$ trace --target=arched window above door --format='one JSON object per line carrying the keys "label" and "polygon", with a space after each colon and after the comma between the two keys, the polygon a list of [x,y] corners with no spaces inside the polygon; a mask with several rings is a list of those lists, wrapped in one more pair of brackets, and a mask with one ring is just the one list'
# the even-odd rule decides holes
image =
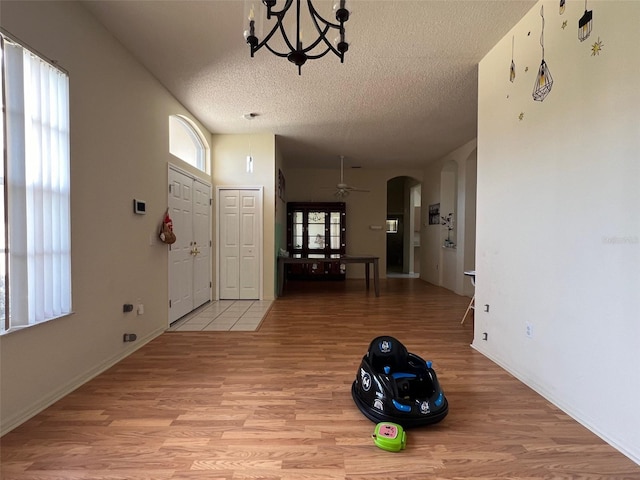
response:
{"label": "arched window above door", "polygon": [[208,150],[199,129],[188,119],[179,115],[171,115],[169,118],[170,153],[200,170],[208,174]]}

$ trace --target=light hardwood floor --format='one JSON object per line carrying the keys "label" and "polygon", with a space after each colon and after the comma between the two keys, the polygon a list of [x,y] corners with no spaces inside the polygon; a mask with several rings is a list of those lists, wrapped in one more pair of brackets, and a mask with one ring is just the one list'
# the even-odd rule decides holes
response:
{"label": "light hardwood floor", "polygon": [[[257,332],[167,332],[1,439],[1,476],[3,480],[253,479],[275,480],[384,479],[592,479],[615,478],[640,479],[640,467],[608,445],[470,347],[473,320],[459,324],[469,300],[415,279],[383,279],[380,298],[364,291],[363,282],[288,284],[284,297],[276,300]],[[349,391],[360,361],[372,337],[383,334],[395,336],[413,352],[432,360],[450,404],[449,415],[440,424],[408,430],[407,449],[395,454],[378,449],[371,440],[374,425],[356,409]]]}

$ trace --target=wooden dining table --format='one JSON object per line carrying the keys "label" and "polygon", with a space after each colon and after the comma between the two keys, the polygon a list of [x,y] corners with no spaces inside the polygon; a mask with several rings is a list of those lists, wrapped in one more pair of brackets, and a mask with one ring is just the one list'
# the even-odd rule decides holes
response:
{"label": "wooden dining table", "polygon": [[286,278],[286,265],[291,264],[312,264],[324,261],[335,261],[343,264],[356,263],[361,263],[365,265],[365,280],[366,290],[368,291],[370,287],[370,266],[373,265],[373,279],[375,296],[380,297],[379,280],[379,257],[368,255],[344,255],[334,258],[310,258],[292,257],[278,256],[277,274],[278,286],[277,295],[282,297]]}

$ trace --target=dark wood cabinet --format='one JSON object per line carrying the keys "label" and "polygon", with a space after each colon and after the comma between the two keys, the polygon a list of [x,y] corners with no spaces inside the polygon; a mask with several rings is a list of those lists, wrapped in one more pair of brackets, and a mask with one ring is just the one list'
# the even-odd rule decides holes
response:
{"label": "dark wood cabinet", "polygon": [[310,264],[290,265],[287,274],[287,278],[292,279],[338,280],[345,278],[345,267],[339,260],[340,256],[345,254],[346,242],[346,211],[344,202],[288,202],[287,207],[287,250],[292,258],[317,258],[319,262]]}

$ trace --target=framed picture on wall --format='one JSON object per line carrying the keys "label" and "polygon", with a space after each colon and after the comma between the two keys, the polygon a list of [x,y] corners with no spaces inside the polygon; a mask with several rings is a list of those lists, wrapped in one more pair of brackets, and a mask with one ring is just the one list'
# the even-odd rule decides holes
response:
{"label": "framed picture on wall", "polygon": [[440,222],[440,213],[439,215],[440,208],[440,204],[439,203],[435,204],[429,205],[429,225],[433,225],[441,223]]}

